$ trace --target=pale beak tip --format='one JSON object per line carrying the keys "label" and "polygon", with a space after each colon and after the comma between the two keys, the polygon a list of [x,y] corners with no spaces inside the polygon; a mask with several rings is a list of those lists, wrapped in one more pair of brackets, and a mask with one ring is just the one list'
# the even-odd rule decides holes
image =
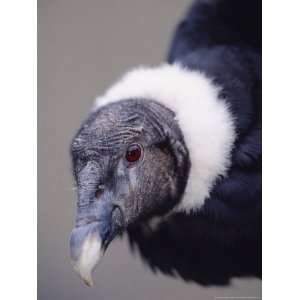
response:
{"label": "pale beak tip", "polygon": [[94,284],[93,281],[92,277],[82,277],[83,282],[89,287],[93,287]]}

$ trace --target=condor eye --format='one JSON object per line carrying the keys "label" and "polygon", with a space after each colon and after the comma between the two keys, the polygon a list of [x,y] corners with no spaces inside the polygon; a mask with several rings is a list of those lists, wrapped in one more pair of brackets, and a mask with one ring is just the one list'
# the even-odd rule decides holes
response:
{"label": "condor eye", "polygon": [[126,152],[126,156],[125,157],[128,162],[132,163],[138,161],[140,159],[142,152],[141,146],[140,146],[137,144],[129,146]]}

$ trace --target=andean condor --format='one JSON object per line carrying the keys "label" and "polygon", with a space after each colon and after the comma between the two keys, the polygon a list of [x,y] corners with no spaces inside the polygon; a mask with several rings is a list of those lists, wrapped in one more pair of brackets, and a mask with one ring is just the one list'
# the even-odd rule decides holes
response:
{"label": "andean condor", "polygon": [[75,268],[86,284],[92,285],[91,273],[113,239],[118,235],[127,232],[133,248],[137,247],[143,259],[154,269],[205,285],[216,284],[226,284],[235,276],[261,276],[261,2],[257,0],[224,0],[206,1],[195,1],[186,16],[177,28],[171,45],[166,63],[155,67],[140,66],[128,72],[103,95],[98,98],[92,111],[77,133],[71,146],[74,174],[78,192],[76,225],[70,237],[71,256]]}

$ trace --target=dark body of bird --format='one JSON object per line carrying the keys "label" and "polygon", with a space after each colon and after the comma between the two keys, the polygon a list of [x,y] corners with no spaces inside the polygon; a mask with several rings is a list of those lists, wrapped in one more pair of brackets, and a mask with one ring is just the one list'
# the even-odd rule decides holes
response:
{"label": "dark body of bird", "polygon": [[[231,151],[231,162],[225,176],[218,176],[202,206],[188,212],[173,209],[181,200],[193,160],[187,159],[173,169],[170,176],[176,177],[176,196],[158,191],[159,187],[153,188],[149,182],[144,180],[136,198],[144,198],[144,202],[138,203],[144,207],[136,214],[128,212],[127,217],[120,217],[124,212],[117,211],[114,217],[114,231],[111,224],[101,225],[103,229],[100,235],[108,240],[105,249],[116,234],[127,231],[132,249],[138,248],[141,255],[152,269],[204,285],[219,284],[228,284],[231,278],[243,276],[261,276],[261,5],[260,1],[220,0],[222,1],[196,1],[176,30],[168,55],[168,64],[178,63],[186,69],[205,74],[216,86],[220,87],[219,100],[226,101],[234,120],[235,138]],[[139,115],[145,115],[143,121],[150,120],[157,117],[156,131],[162,131],[161,136],[168,135],[168,140],[159,139],[158,146],[145,155],[162,163],[163,167],[157,169],[156,177],[163,176],[165,168],[172,164],[164,155],[176,144],[173,140],[182,140],[181,155],[187,150],[184,142],[185,136],[170,123],[165,130],[164,125],[172,119],[173,112],[160,106],[151,99],[145,107],[138,109],[139,104],[138,99],[124,99],[122,103],[109,104],[93,112],[75,137],[72,147],[75,177],[79,188],[79,203],[83,197],[90,202],[91,196],[83,196],[87,180],[91,187],[99,183],[99,175],[95,182],[89,180],[93,167],[87,168],[85,175],[78,176],[78,153],[91,149],[101,148],[94,139],[114,139],[113,127],[127,128],[124,124],[130,120],[137,123],[136,129],[142,124],[127,112],[137,110]],[[79,206],[77,226],[86,225],[88,221],[82,221],[86,204]],[[83,238],[71,238],[71,247],[77,243],[81,245]],[[99,159],[85,154],[85,162]],[[141,178],[152,170],[145,165],[146,173],[138,173]],[[127,140],[123,138],[119,144],[126,144]],[[110,172],[103,171],[102,179]],[[152,144],[145,137],[144,144]],[[113,179],[110,185],[114,185],[118,179]],[[93,209],[106,210],[95,205]],[[95,194],[95,189],[89,189],[90,193]],[[104,143],[109,148],[109,140]],[[174,153],[175,161],[179,156]],[[77,251],[73,256],[77,259]]]}

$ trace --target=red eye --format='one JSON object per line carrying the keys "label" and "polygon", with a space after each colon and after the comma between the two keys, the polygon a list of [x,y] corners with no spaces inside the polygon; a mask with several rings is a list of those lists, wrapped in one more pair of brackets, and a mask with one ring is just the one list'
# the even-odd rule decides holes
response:
{"label": "red eye", "polygon": [[134,162],[135,162],[140,159],[141,155],[141,147],[138,145],[132,145],[130,146],[129,146],[126,152],[126,160],[131,163]]}

